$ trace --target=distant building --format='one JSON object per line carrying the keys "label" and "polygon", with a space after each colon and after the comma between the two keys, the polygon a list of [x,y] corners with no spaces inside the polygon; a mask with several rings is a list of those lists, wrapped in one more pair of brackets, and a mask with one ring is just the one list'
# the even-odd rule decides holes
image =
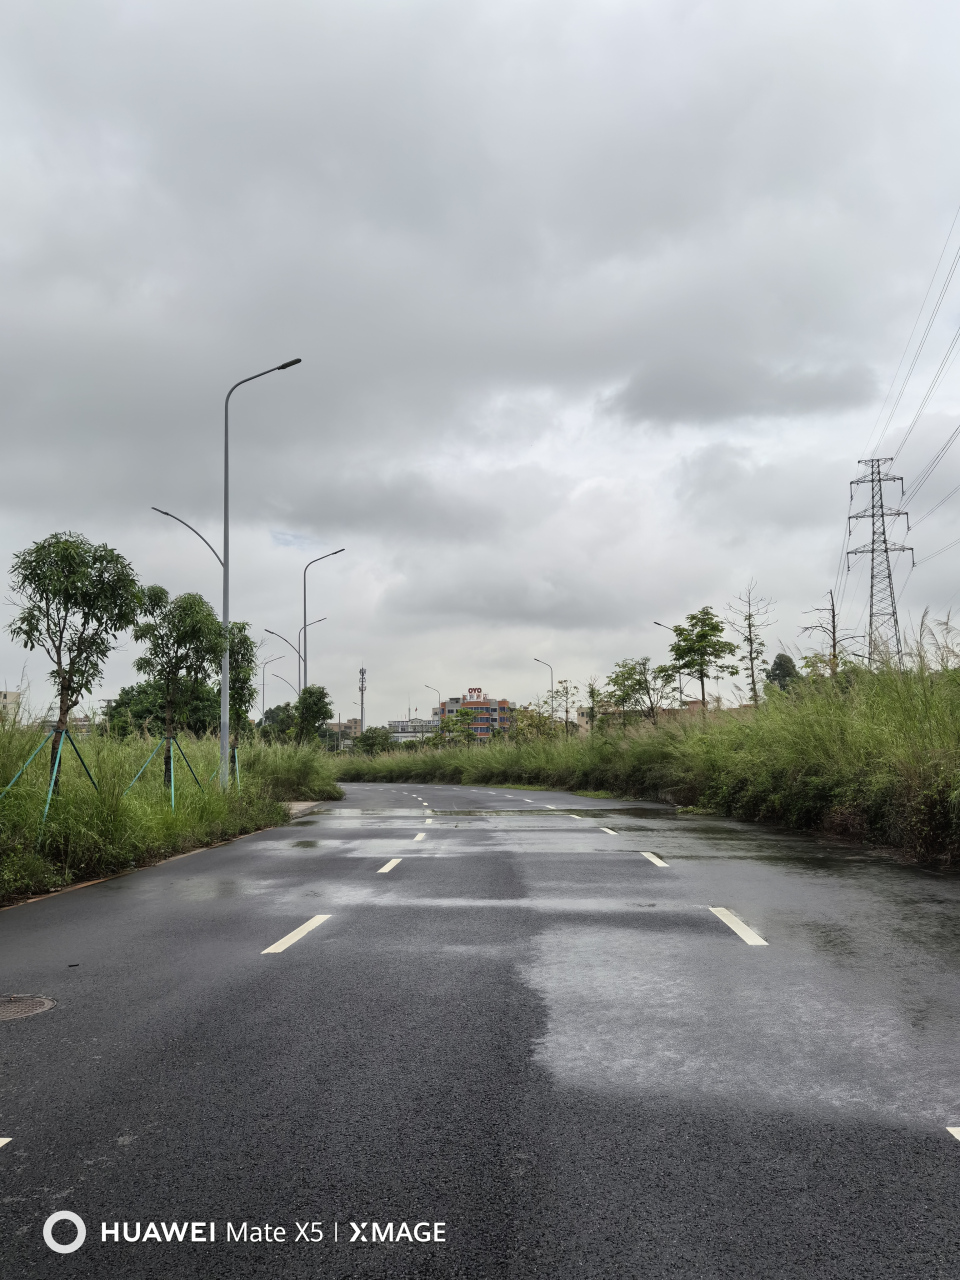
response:
{"label": "distant building", "polygon": [[12,691],[4,690],[0,692],[0,716],[5,719],[15,720],[19,710],[20,698],[20,691]]}
{"label": "distant building", "polygon": [[469,709],[475,713],[471,727],[479,742],[489,741],[494,728],[509,732],[517,704],[504,699],[495,699],[485,696],[481,688],[470,688],[464,696],[447,698],[432,713],[443,722],[455,716],[460,709]]}
{"label": "distant building", "polygon": [[429,719],[414,717],[408,719],[387,721],[394,742],[401,743],[411,741],[419,741],[437,732],[439,722],[437,718]]}

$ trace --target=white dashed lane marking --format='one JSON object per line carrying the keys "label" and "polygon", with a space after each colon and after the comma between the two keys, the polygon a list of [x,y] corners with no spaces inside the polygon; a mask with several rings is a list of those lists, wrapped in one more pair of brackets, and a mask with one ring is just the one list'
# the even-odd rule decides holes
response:
{"label": "white dashed lane marking", "polygon": [[640,851],[641,855],[642,856],[658,866],[665,867],[669,865],[653,853],[648,851]]}
{"label": "white dashed lane marking", "polygon": [[[960,1142],[960,1127],[947,1126],[947,1132],[951,1134],[955,1138]],[[9,1141],[9,1139],[6,1139],[2,1141]]]}
{"label": "white dashed lane marking", "polygon": [[0,1147],[1,1147],[11,1142],[13,1140],[10,1138],[0,1138]]}
{"label": "white dashed lane marking", "polygon": [[378,874],[387,873],[400,863],[401,859],[399,858],[394,858],[389,861],[382,867],[378,869]]}
{"label": "white dashed lane marking", "polygon": [[414,836],[414,841],[420,841],[425,839],[425,832],[421,832]]}
{"label": "white dashed lane marking", "polygon": [[433,820],[432,818],[426,818],[425,821],[426,824],[430,824],[434,821]]}
{"label": "white dashed lane marking", "polygon": [[768,943],[728,909],[721,907],[710,907],[709,910],[713,913],[744,940],[748,945],[757,946],[767,946]]}
{"label": "white dashed lane marking", "polygon": [[329,914],[315,916],[271,946],[265,949],[261,954],[279,953],[285,950],[330,917]]}
{"label": "white dashed lane marking", "polygon": [[609,834],[613,835],[617,835],[617,832],[605,827],[602,827],[601,830]]}

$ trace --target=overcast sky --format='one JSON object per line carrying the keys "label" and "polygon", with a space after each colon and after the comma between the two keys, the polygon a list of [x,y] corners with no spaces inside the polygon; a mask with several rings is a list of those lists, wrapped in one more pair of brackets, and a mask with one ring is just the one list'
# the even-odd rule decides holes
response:
{"label": "overcast sky", "polygon": [[[355,713],[357,669],[368,668],[370,724],[432,705],[427,683],[449,696],[473,687],[523,702],[547,687],[540,657],[581,686],[625,657],[666,658],[667,625],[707,603],[721,611],[751,577],[777,605],[770,650],[798,644],[797,628],[837,578],[849,492],[960,203],[960,85],[954,64],[960,25],[954,5],[876,0],[726,0],[725,4],[594,0],[196,0],[8,1],[0,16],[0,304],[3,417],[1,560],[53,530],[76,529],[127,554],[144,581],[204,593],[219,608],[218,564],[199,540],[149,507],[173,510],[220,545],[222,396],[233,381],[296,355],[304,364],[239,390],[232,409],[233,615],[293,637],[301,621],[301,571],[307,559],[344,545],[345,553],[310,570],[311,673],[329,687],[344,718]],[[909,482],[960,420],[960,370],[943,381],[897,463]],[[960,321],[958,272],[885,443],[895,447]],[[960,587],[960,548],[916,568],[902,596],[903,613],[942,612]],[[960,494],[911,536],[919,560],[960,535]],[[917,497],[914,519],[960,482],[960,445]],[[132,644],[111,658],[101,697],[131,681]],[[0,679],[16,688],[26,655],[3,637]],[[864,581],[854,572],[844,599],[852,629],[866,603]],[[32,654],[26,668],[34,703],[44,702],[46,661]],[[275,640],[263,652],[285,658],[268,668],[296,684],[296,660]],[[290,693],[268,674],[268,706]]]}

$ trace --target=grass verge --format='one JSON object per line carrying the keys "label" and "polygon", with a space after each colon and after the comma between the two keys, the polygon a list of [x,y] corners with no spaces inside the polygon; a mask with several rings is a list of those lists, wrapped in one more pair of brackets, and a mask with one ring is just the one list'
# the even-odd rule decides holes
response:
{"label": "grass verge", "polygon": [[[221,793],[216,780],[220,749],[216,739],[179,738],[200,783],[199,787],[178,756],[175,761],[175,808],[163,783],[161,749],[136,783],[129,785],[156,745],[156,739],[136,737],[122,739],[93,735],[77,743],[98,787],[95,791],[70,747],[64,749],[59,792],[52,797],[46,821],[42,821],[49,780],[49,752],[44,748],[23,775],[0,800],[0,902],[7,902],[160,860],[170,856],[288,821],[284,800],[340,799],[343,793],[335,782],[333,757],[313,748],[255,743],[240,748],[241,786]],[[45,735],[29,728],[0,723],[0,780],[5,786]]]}
{"label": "grass verge", "polygon": [[760,706],[700,715],[692,712],[653,727],[573,738],[349,758],[340,765],[341,779],[539,786],[589,794],[655,798],[736,817],[899,847],[919,861],[947,866],[960,860],[960,668],[947,666],[931,669],[920,654],[912,670],[850,670],[833,679],[820,677],[798,680],[783,694],[773,693]]}

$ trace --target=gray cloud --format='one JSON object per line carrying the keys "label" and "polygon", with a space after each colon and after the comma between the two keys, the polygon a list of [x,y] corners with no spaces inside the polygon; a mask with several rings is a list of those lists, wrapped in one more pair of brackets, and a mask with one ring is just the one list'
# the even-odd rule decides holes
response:
{"label": "gray cloud", "polygon": [[[425,666],[446,685],[471,684],[480,663],[512,697],[535,691],[528,650],[548,646],[569,674],[594,671],[659,639],[649,618],[729,597],[749,574],[776,576],[785,628],[832,575],[845,508],[842,485],[861,450],[952,214],[957,121],[952,11],[881,4],[691,4],[518,0],[254,4],[252,0],[28,5],[17,0],[0,19],[1,322],[6,499],[0,519],[0,559],[55,527],[77,527],[121,545],[150,579],[218,594],[208,554],[148,511],[156,502],[217,533],[221,398],[234,379],[296,354],[305,364],[238,392],[233,415],[237,607],[259,627],[296,628],[298,575],[308,555],[348,542],[349,552],[316,586],[331,619],[316,649],[345,708],[361,656],[375,671],[374,717],[385,718]],[[129,676],[129,654],[112,665],[108,688]],[[0,656],[10,674],[21,658],[4,640]]]}

